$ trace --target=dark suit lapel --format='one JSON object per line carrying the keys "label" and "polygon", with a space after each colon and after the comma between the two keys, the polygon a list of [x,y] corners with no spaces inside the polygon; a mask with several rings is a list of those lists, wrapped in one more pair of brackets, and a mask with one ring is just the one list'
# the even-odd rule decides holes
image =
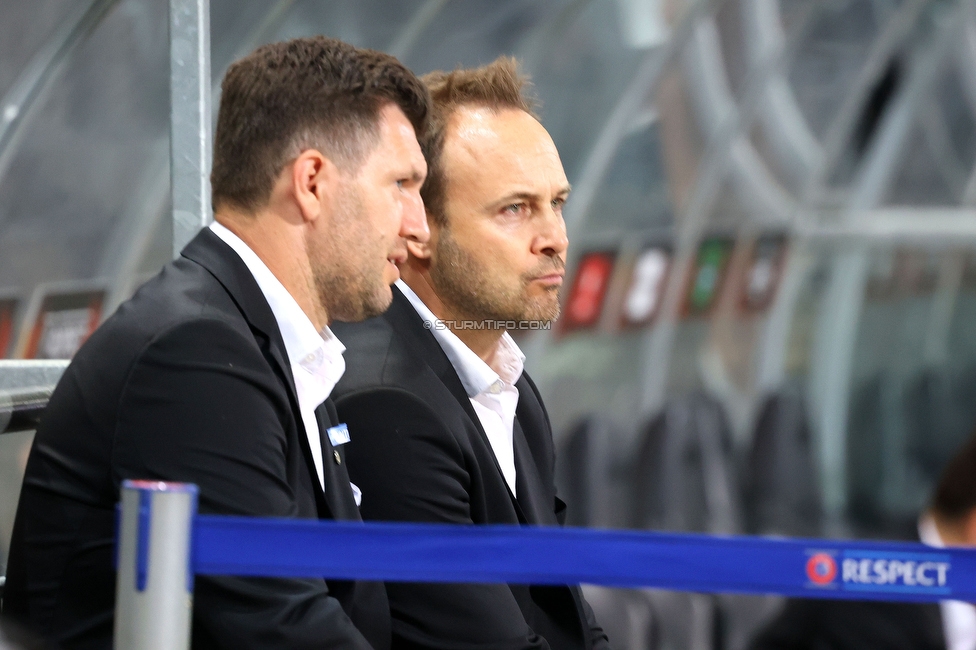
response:
{"label": "dark suit lapel", "polygon": [[[486,433],[465,389],[449,359],[429,329],[424,327],[424,322],[408,299],[394,286],[391,306],[384,315],[395,331],[405,338],[409,346],[418,352],[431,369],[453,396],[476,428],[483,443],[488,449],[498,475],[504,477]],[[515,494],[508,487],[507,491],[521,524],[528,522]]]}
{"label": "dark suit lapel", "polygon": [[524,433],[518,418],[516,417],[513,428],[513,437],[516,471],[517,501],[523,512],[527,523],[542,525],[554,525],[558,523],[555,517],[552,500],[546,496],[550,493],[543,484]]}
{"label": "dark suit lapel", "polygon": [[[264,295],[247,266],[236,252],[208,228],[203,228],[182,251],[181,255],[203,266],[218,280],[232,298],[251,327],[267,341],[266,349],[274,370],[286,387],[298,431],[299,443],[308,469],[311,473],[316,502],[320,516],[331,517],[315,467],[299,405],[292,371],[276,319]],[[327,452],[323,445],[323,456]]]}
{"label": "dark suit lapel", "polygon": [[[541,525],[560,525],[555,512],[556,501],[551,476],[543,476],[540,472],[541,467],[551,467],[551,431],[548,418],[537,389],[529,376],[524,373],[517,383],[519,391],[519,401],[513,434],[515,446],[518,498],[529,519],[529,523]],[[572,628],[584,646],[589,646],[585,642],[588,626],[580,589],[576,584],[567,586],[533,587],[534,596],[543,600],[554,599],[557,603],[569,598],[567,605],[575,609],[577,616]],[[531,445],[525,431],[528,431],[536,446]]]}
{"label": "dark suit lapel", "polygon": [[292,393],[295,393],[294,382],[284,345],[275,317],[261,290],[247,266],[236,252],[208,228],[203,228],[183,250],[181,255],[199,264],[209,271],[227,291],[251,326],[265,336],[270,342],[269,349],[280,370],[288,379],[288,385]]}
{"label": "dark suit lapel", "polygon": [[344,446],[333,447],[327,429],[340,423],[338,418],[334,404],[330,397],[316,411],[323,454],[323,475],[326,488],[324,501],[329,518],[337,520],[362,520],[349,486],[350,481],[347,469]]}
{"label": "dark suit lapel", "polygon": [[555,497],[552,486],[552,476],[542,474],[542,468],[551,468],[552,461],[551,446],[551,434],[546,413],[536,389],[528,375],[524,372],[515,385],[520,393],[513,430],[517,478],[518,498],[531,524],[558,525],[555,513]]}

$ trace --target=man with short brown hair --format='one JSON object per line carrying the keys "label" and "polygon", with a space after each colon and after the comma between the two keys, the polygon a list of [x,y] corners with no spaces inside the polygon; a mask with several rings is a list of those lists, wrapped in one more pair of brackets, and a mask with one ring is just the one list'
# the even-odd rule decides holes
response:
{"label": "man with short brown hair", "polygon": [[[523,369],[524,357],[507,329],[547,326],[559,313],[558,290],[562,283],[567,244],[562,208],[570,189],[553,141],[533,113],[514,59],[501,59],[485,67],[424,76],[433,98],[431,128],[420,140],[430,169],[423,190],[431,241],[411,241],[391,307],[382,317],[336,329],[347,347],[351,369],[336,388],[337,410],[351,432],[347,451],[351,478],[363,488],[362,514],[365,519],[472,524],[560,524],[565,506],[556,496],[553,480],[554,455],[550,424],[539,393]],[[608,643],[577,586],[388,583],[395,648],[606,648]]]}
{"label": "man with short brown hair", "polygon": [[[30,454],[14,532],[3,611],[66,648],[111,648],[115,583],[112,556],[115,508],[122,479],[181,481],[199,485],[199,512],[250,516],[358,520],[357,497],[347,474],[331,390],[344,371],[343,346],[327,327],[333,319],[358,320],[381,313],[389,305],[398,263],[406,259],[405,242],[426,243],[428,234],[419,191],[427,170],[416,136],[424,134],[430,97],[417,78],[392,57],[320,36],[264,46],[230,67],[225,78],[215,137],[212,185],[215,221],[102,325],[76,355],[50,400]],[[364,582],[199,576],[194,584],[193,648],[389,648],[389,608],[382,585]]]}

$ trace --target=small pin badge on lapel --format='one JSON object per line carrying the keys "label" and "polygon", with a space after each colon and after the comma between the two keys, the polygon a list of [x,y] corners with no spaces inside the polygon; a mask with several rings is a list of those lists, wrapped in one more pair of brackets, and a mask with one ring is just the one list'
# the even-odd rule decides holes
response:
{"label": "small pin badge on lapel", "polygon": [[349,442],[350,438],[347,425],[344,422],[329,428],[327,430],[330,441],[333,447],[337,447]]}

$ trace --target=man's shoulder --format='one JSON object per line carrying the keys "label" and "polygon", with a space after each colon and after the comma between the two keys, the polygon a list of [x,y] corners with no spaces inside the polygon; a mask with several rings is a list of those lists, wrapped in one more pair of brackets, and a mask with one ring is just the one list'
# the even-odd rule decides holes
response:
{"label": "man's shoulder", "polygon": [[161,332],[183,322],[212,319],[221,320],[247,331],[249,320],[255,319],[258,325],[273,317],[269,307],[246,265],[232,249],[209,230],[205,228],[189,243],[180,256],[165,265],[160,272],[139,288],[101,327],[108,329]]}
{"label": "man's shoulder", "polygon": [[388,348],[392,345],[394,330],[391,324],[382,315],[359,322],[352,323],[340,322],[333,322],[329,327],[346,348],[345,356],[363,357],[364,362],[371,359],[370,355],[378,348]]}
{"label": "man's shoulder", "polygon": [[420,338],[431,335],[423,329],[419,318],[412,318],[395,302],[388,313],[357,323],[335,323],[330,327],[345,347],[346,371],[333,393],[337,398],[354,391],[385,386],[414,390],[419,382],[424,383],[436,380],[428,366],[428,361],[417,342]]}
{"label": "man's shoulder", "polygon": [[[346,372],[331,394],[341,417],[351,417],[351,410],[361,413],[371,411],[388,413],[394,410],[402,416],[409,412],[415,416],[434,417],[443,422],[448,429],[462,431],[473,425],[465,410],[433,367],[425,349],[416,342],[417,336],[430,335],[426,332],[404,332],[400,323],[382,317],[333,329],[347,349],[345,354]],[[408,322],[402,326],[413,327],[413,323]]]}
{"label": "man's shoulder", "polygon": [[220,283],[207,271],[194,262],[184,259],[179,259],[169,264],[158,274],[137,290],[133,297],[123,303],[118,309],[102,326],[105,330],[128,331],[142,331],[148,334],[157,334],[185,322],[216,319],[231,323],[245,323],[244,318],[233,299]]}
{"label": "man's shoulder", "polygon": [[383,383],[386,369],[391,359],[401,356],[406,352],[390,324],[381,316],[356,323],[347,323],[335,322],[329,327],[346,348],[343,355],[346,362],[346,370],[332,395],[337,397],[352,390]]}
{"label": "man's shoulder", "polygon": [[209,272],[190,260],[180,259],[166,265],[163,270],[144,285],[97,329],[76,355],[74,365],[93,365],[105,371],[110,367],[126,366],[155,342],[174,337],[217,337],[234,340],[254,340],[247,321],[227,291]]}

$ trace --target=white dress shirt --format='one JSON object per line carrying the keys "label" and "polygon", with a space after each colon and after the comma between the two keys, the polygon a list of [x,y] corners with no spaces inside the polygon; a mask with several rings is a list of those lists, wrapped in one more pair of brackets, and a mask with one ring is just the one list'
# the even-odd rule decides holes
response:
{"label": "white dress shirt", "polygon": [[[951,600],[944,600],[939,603],[942,616],[943,628],[947,650],[976,650],[976,606],[967,602]],[[920,540],[925,544],[942,549],[945,545],[931,516],[926,514],[919,521],[918,527]]]}
{"label": "white dress shirt", "polygon": [[323,454],[319,428],[314,412],[328,397],[345,370],[344,346],[328,327],[319,332],[292,296],[253,250],[235,234],[217,222],[213,222],[209,228],[237,253],[250,271],[272,310],[282,337],[294,379],[301,417],[305,428],[318,478],[324,491]]}
{"label": "white dress shirt", "polygon": [[429,328],[453,366],[483,427],[504,478],[513,495],[517,495],[513,437],[514,420],[520,394],[515,386],[523,371],[525,356],[509,334],[505,332],[500,339],[490,366],[468,347],[448,328],[439,320],[407,284],[399,279],[395,284],[407,298],[424,321],[430,324]]}

